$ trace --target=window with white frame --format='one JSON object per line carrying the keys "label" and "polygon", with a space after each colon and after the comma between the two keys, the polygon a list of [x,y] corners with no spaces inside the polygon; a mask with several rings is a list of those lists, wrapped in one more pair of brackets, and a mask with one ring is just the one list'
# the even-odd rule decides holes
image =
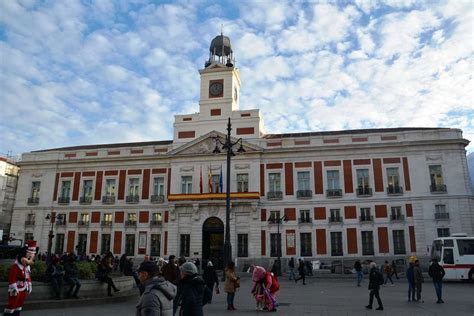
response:
{"label": "window with white frame", "polygon": [[160,256],[161,236],[160,234],[151,234],[150,239],[150,255],[153,256]]}
{"label": "window with white frame", "polygon": [[303,256],[312,256],[312,240],[311,233],[300,233],[300,255]]}
{"label": "window with white frame", "polygon": [[238,248],[237,255],[239,257],[248,257],[248,234],[238,234],[237,250]]}
{"label": "window with white frame", "polygon": [[340,188],[339,170],[327,170],[327,189],[330,190],[339,190]]}
{"label": "window with white frame", "polygon": [[429,166],[430,179],[431,185],[437,186],[438,185],[443,185],[444,183],[443,178],[441,165],[433,165]]}
{"label": "window with white frame", "polygon": [[406,254],[405,243],[405,237],[404,230],[393,230],[392,232],[393,236],[394,252],[394,254]]}
{"label": "window with white frame", "polygon": [[398,187],[399,187],[399,168],[395,167],[393,168],[387,168],[387,178],[388,186],[393,188]]}
{"label": "window with white frame", "polygon": [[439,204],[435,205],[435,213],[442,214],[446,214],[447,212],[446,205],[442,204]]}
{"label": "window with white frame", "polygon": [[369,170],[367,169],[357,169],[356,172],[357,178],[357,182],[358,188],[363,189],[369,188],[370,187],[369,180]]}
{"label": "window with white frame", "polygon": [[31,194],[31,198],[36,199],[34,198],[39,198],[40,188],[41,181],[33,181],[32,183]]}
{"label": "window with white frame", "polygon": [[80,216],[80,223],[84,224],[88,224],[90,220],[90,214],[88,213],[81,213]]}
{"label": "window with white frame", "polygon": [[129,196],[138,196],[139,194],[139,178],[130,178],[129,181]]}
{"label": "window with white frame", "polygon": [[300,171],[302,172],[297,172],[297,178],[298,186],[298,190],[302,191],[311,190],[310,185],[310,172],[308,171]]}
{"label": "window with white frame", "polygon": [[182,176],[181,179],[181,193],[184,194],[191,194],[192,192],[192,176]]}
{"label": "window with white frame", "polygon": [[303,223],[309,223],[311,222],[310,211],[311,210],[300,210],[300,222]]}
{"label": "window with white frame", "polygon": [[189,257],[190,253],[190,234],[181,234],[180,237],[180,256]]}
{"label": "window with white frame", "polygon": [[248,192],[248,174],[246,173],[244,174],[237,174],[237,192]]}
{"label": "window with white frame", "polygon": [[212,175],[212,180],[211,178],[212,184],[212,193],[219,193],[221,192],[220,187],[221,179],[220,181],[220,176],[219,174],[217,175]]}
{"label": "window with white frame", "polygon": [[271,233],[270,236],[270,256],[272,257],[276,257],[281,256],[281,233]]}
{"label": "window with white frame", "polygon": [[331,241],[331,255],[334,256],[341,256],[344,254],[343,253],[342,232],[332,232],[330,233]]}
{"label": "window with white frame", "polygon": [[278,210],[272,210],[271,209],[270,214],[269,220],[272,221],[277,222],[280,217],[280,211]]}
{"label": "window with white frame", "polygon": [[450,235],[450,229],[448,228],[437,228],[437,236],[440,237],[449,237]]}
{"label": "window with white frame", "polygon": [[330,209],[330,219],[329,217],[330,222],[338,222],[342,221],[342,219],[340,209]]}
{"label": "window with white frame", "polygon": [[395,206],[391,207],[391,219],[394,220],[399,220],[403,219],[402,210],[400,206]]}
{"label": "window with white frame", "polygon": [[85,198],[91,198],[92,196],[92,191],[93,181],[91,180],[84,180],[83,183],[83,195],[81,195]]}
{"label": "window with white frame", "polygon": [[61,192],[61,198],[69,198],[70,196],[71,185],[71,181],[62,181]]}
{"label": "window with white frame", "polygon": [[137,214],[133,212],[134,213],[127,213],[127,219],[128,223],[132,224],[137,222]]}
{"label": "window with white frame", "polygon": [[106,224],[107,223],[111,224],[113,219],[113,214],[111,213],[104,213],[103,220]]}
{"label": "window with white frame", "polygon": [[110,251],[111,239],[111,235],[109,234],[102,234],[101,237],[101,250],[102,254],[104,254]]}
{"label": "window with white frame", "polygon": [[163,196],[164,194],[164,177],[155,177],[153,180],[153,195],[158,196]]}
{"label": "window with white frame", "polygon": [[162,216],[161,212],[154,212],[156,213],[152,213],[152,221],[155,223],[161,223],[162,221]]}
{"label": "window with white frame", "polygon": [[276,192],[281,191],[281,174],[279,173],[269,173],[269,191],[272,192]]}
{"label": "window with white frame", "polygon": [[114,179],[106,179],[106,183],[105,192],[107,197],[113,197],[115,196],[116,188],[116,180]]}
{"label": "window with white frame", "polygon": [[371,221],[372,219],[371,212],[371,208],[365,207],[364,208],[360,208],[360,220],[363,221]]}
{"label": "window with white frame", "polygon": [[374,245],[373,232],[371,231],[363,231],[361,232],[362,250],[362,255],[374,255]]}

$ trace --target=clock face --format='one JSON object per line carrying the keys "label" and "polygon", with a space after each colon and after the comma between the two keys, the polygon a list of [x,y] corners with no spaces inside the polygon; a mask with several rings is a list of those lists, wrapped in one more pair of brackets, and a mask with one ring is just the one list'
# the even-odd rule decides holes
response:
{"label": "clock face", "polygon": [[219,82],[215,82],[211,84],[209,88],[209,91],[212,96],[218,96],[222,94],[223,90],[223,84]]}

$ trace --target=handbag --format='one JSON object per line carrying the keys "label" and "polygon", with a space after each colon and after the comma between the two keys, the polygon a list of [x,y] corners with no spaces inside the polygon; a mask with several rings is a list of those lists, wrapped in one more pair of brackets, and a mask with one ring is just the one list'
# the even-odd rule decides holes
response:
{"label": "handbag", "polygon": [[235,289],[240,288],[240,278],[237,278],[234,282],[234,287],[237,288]]}

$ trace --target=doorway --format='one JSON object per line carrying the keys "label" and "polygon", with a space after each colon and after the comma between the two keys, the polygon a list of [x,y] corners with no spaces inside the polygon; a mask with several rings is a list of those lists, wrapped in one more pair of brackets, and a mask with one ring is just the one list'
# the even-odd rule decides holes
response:
{"label": "doorway", "polygon": [[203,225],[202,252],[202,260],[203,264],[207,263],[211,259],[215,268],[216,269],[223,269],[223,256],[224,234],[224,224],[219,218],[215,217],[210,217],[205,221]]}

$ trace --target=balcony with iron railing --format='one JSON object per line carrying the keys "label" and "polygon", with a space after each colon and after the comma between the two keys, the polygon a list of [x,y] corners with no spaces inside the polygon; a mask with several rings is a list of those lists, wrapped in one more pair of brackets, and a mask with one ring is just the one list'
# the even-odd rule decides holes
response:
{"label": "balcony with iron railing", "polygon": [[390,221],[395,222],[399,221],[400,222],[405,220],[405,216],[400,214],[400,215],[399,215],[394,214],[390,215]]}
{"label": "balcony with iron railing", "polygon": [[155,227],[162,226],[162,222],[163,224],[162,220],[151,220],[150,222],[150,226],[153,227]]}
{"label": "balcony with iron railing", "polygon": [[101,226],[104,227],[111,227],[112,225],[112,221],[107,221],[107,220],[105,221],[101,221]]}
{"label": "balcony with iron railing", "polygon": [[430,187],[430,192],[433,193],[447,193],[447,188],[445,184],[431,184]]}
{"label": "balcony with iron railing", "polygon": [[357,192],[357,196],[362,197],[366,197],[371,196],[373,195],[372,190],[372,188],[368,187],[363,187],[359,186],[357,189],[356,194]]}
{"label": "balcony with iron railing", "polygon": [[125,221],[125,226],[128,227],[136,227],[137,225],[137,221],[135,220],[129,220]]}
{"label": "balcony with iron railing", "polygon": [[298,222],[301,224],[307,223],[310,224],[312,223],[312,218],[304,217],[300,217],[299,219],[298,217]]}
{"label": "balcony with iron railing", "polygon": [[267,199],[270,200],[279,200],[283,198],[283,192],[281,191],[271,191],[267,192]]}
{"label": "balcony with iron railing", "polygon": [[92,196],[82,196],[84,197],[80,197],[80,199],[79,203],[82,204],[91,204],[92,202]]}
{"label": "balcony with iron railing", "polygon": [[90,222],[88,221],[84,221],[80,220],[79,222],[78,220],[78,226],[81,227],[88,227]]}
{"label": "balcony with iron railing", "polygon": [[25,226],[33,226],[35,225],[35,221],[33,220],[26,220],[25,222]]}
{"label": "balcony with iron railing", "polygon": [[449,212],[436,212],[435,215],[435,219],[438,220],[449,220]]}
{"label": "balcony with iron railing", "polygon": [[39,202],[39,197],[30,197],[29,199],[28,197],[27,204],[30,205],[37,205]]}
{"label": "balcony with iron railing", "polygon": [[66,196],[68,197],[58,197],[58,204],[69,204],[70,202],[70,197]]}
{"label": "balcony with iron railing", "polygon": [[388,196],[389,195],[402,195],[403,193],[403,188],[400,186],[395,186],[391,185],[386,188]]}
{"label": "balcony with iron railing", "polygon": [[102,203],[105,204],[114,204],[115,202],[115,195],[107,195],[102,197]]}
{"label": "balcony with iron railing", "polygon": [[333,198],[337,198],[342,197],[342,189],[327,189],[326,192],[326,197]]}
{"label": "balcony with iron railing", "polygon": [[67,223],[66,220],[56,220],[56,223],[55,223],[57,227],[65,227]]}
{"label": "balcony with iron railing", "polygon": [[126,196],[126,203],[133,204],[135,204],[139,202],[139,195],[128,195],[130,196]]}
{"label": "balcony with iron railing", "polygon": [[310,190],[297,190],[297,198],[301,199],[310,198],[312,197],[312,191]]}
{"label": "balcony with iron railing", "polygon": [[359,216],[359,221],[362,222],[373,222],[374,219],[373,216],[367,215],[362,215],[364,216]]}
{"label": "balcony with iron railing", "polygon": [[151,195],[150,198],[150,202],[153,203],[163,203],[164,201],[164,195]]}
{"label": "balcony with iron railing", "polygon": [[343,220],[342,216],[330,216],[329,219],[329,223],[342,223],[343,221]]}

